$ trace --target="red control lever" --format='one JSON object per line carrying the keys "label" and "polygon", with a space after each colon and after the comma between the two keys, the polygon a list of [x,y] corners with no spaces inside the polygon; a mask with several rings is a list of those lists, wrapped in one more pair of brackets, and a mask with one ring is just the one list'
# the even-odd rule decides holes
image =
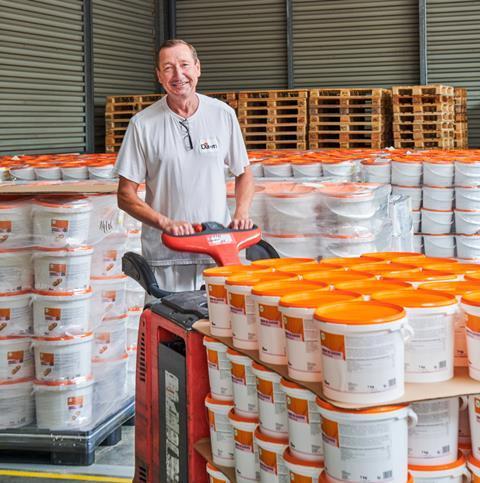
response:
{"label": "red control lever", "polygon": [[182,235],[178,236],[162,233],[162,240],[164,245],[173,250],[177,251],[199,253],[206,254],[212,257],[219,266],[239,264],[240,262],[238,255],[239,251],[255,244],[261,240],[261,230],[255,226],[251,229],[245,230],[233,230],[215,222],[206,222],[199,225],[194,225],[195,234],[191,235]]}

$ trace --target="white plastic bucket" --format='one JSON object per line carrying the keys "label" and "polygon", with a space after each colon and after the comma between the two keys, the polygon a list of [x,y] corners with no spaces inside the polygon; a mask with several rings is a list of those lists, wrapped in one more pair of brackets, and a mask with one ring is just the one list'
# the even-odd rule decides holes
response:
{"label": "white plastic bucket", "polygon": [[252,366],[253,360],[249,357],[232,350],[228,349],[226,354],[231,364],[231,374],[233,389],[233,394],[235,413],[242,417],[250,418],[254,418],[258,417],[258,410],[256,384],[256,379],[255,375],[252,371]]}
{"label": "white plastic bucket", "polygon": [[421,222],[421,211],[419,210],[414,210],[411,212],[412,218],[412,222],[413,232],[416,233],[420,232]]}
{"label": "white plastic bucket", "polygon": [[322,348],[323,390],[324,396],[337,401],[363,404],[388,402],[401,396],[404,392],[404,350],[406,341],[411,334],[411,329],[407,322],[405,311],[400,307],[389,303],[369,301],[354,301],[339,303],[322,307],[316,310],[314,318],[319,325]]}
{"label": "white plastic bucket", "polygon": [[26,378],[32,378],[34,374],[34,367],[33,356],[31,346],[31,338],[22,336],[5,336],[0,338],[0,381],[5,380],[18,380]]}
{"label": "white plastic bucket", "polygon": [[320,415],[318,408],[315,401],[316,395],[312,392],[292,382],[282,378],[280,385],[281,389],[285,392],[286,396],[288,416],[288,429],[289,447],[293,456],[309,461],[323,461],[323,445],[321,432],[319,431]]}
{"label": "white plastic bucket", "polygon": [[453,235],[438,235],[424,234],[423,237],[425,254],[430,257],[453,258],[455,255],[455,248],[456,246],[455,241],[456,237],[452,234]]}
{"label": "white plastic bucket", "polygon": [[251,163],[250,165],[252,174],[255,178],[264,177],[263,165],[259,160],[259,162]]}
{"label": "white plastic bucket", "polygon": [[454,201],[454,188],[432,186],[423,186],[423,208],[434,210],[439,210],[450,211],[453,209]]}
{"label": "white plastic bucket", "polygon": [[210,432],[210,437],[213,461],[215,464],[228,467],[235,467],[234,450],[234,441],[233,428],[229,420],[228,415],[233,406],[233,402],[225,401],[213,399],[209,393],[205,400],[205,405],[207,410]]}
{"label": "white plastic bucket", "polygon": [[17,180],[24,181],[32,181],[36,179],[35,171],[33,166],[23,165],[19,165],[10,168],[9,171],[11,176]]}
{"label": "white plastic bucket", "polygon": [[230,483],[230,481],[226,476],[210,463],[208,462],[207,461],[206,469],[209,479],[209,483]]}
{"label": "white plastic bucket", "polygon": [[88,290],[76,292],[61,292],[35,291],[33,299],[33,331],[36,336],[47,336],[54,337],[69,334],[81,334],[87,332],[91,329],[90,322],[90,300],[92,296],[92,291]]}
{"label": "white plastic bucket", "polygon": [[128,310],[127,333],[127,340],[126,338],[127,347],[134,345],[137,345],[138,335],[140,320],[142,313],[142,309],[136,308],[132,308]]}
{"label": "white plastic bucket", "polygon": [[32,333],[32,300],[30,292],[25,291],[21,292],[14,292],[0,293],[0,336],[13,335],[27,335]]}
{"label": "white plastic bucket", "polygon": [[263,162],[263,173],[264,177],[279,177],[283,178],[292,176],[292,170],[291,163],[287,162],[277,163],[271,163]]}
{"label": "white plastic bucket", "polygon": [[26,249],[4,249],[0,251],[0,292],[17,292],[31,289],[33,284],[33,277],[32,258],[31,251]]}
{"label": "white plastic bucket", "polygon": [[34,169],[35,175],[37,180],[44,180],[49,181],[56,180],[60,180],[62,175],[61,170],[59,166],[35,166]]}
{"label": "white plastic bucket", "polygon": [[288,448],[288,438],[273,438],[261,432],[259,428],[255,432],[255,439],[257,446],[259,455],[260,477],[260,481],[264,483],[282,483],[287,481],[287,469],[284,462],[283,455],[284,451]]}
{"label": "white plastic bucket", "polygon": [[93,398],[94,404],[94,417],[95,421],[99,421],[116,411],[127,396],[127,378],[128,354],[125,352],[121,357],[113,359],[102,359],[92,358],[92,366],[93,376],[95,381]]}
{"label": "white plastic bucket", "polygon": [[90,214],[92,210],[90,202],[85,198],[48,198],[44,199],[33,200],[33,232],[36,244],[48,246],[52,244],[82,244],[87,242],[89,233]]}
{"label": "white plastic bucket", "polygon": [[110,180],[116,178],[114,167],[114,163],[97,166],[88,166],[88,175],[89,179],[100,180]]}
{"label": "white plastic bucket", "polygon": [[277,373],[266,368],[254,362],[252,366],[252,370],[256,377],[258,402],[259,422],[262,433],[274,438],[285,438],[288,434],[288,417],[285,392],[280,387],[281,376]]}
{"label": "white plastic bucket", "polygon": [[238,415],[233,408],[228,415],[229,420],[233,428],[234,439],[235,474],[237,483],[246,483],[259,481],[260,471],[258,457],[258,451],[254,435],[258,425],[258,418],[248,418]]}
{"label": "white plastic bucket", "polygon": [[132,229],[127,232],[127,239],[126,252],[131,251],[135,253],[142,254],[141,235],[141,230],[139,229]]}
{"label": "white plastic bucket", "polygon": [[317,161],[312,162],[307,162],[303,163],[297,162],[291,164],[292,171],[293,173],[293,177],[299,178],[308,177],[312,177],[317,178],[322,176],[322,164]]}
{"label": "white plastic bucket", "polygon": [[386,292],[375,294],[373,298],[402,306],[406,311],[409,323],[413,330],[413,335],[405,347],[405,382],[424,383],[439,382],[451,379],[454,374],[454,340],[455,322],[458,312],[458,305],[455,296],[439,291],[419,289],[412,291]]}
{"label": "white plastic bucket", "polygon": [[76,336],[48,337],[34,337],[35,375],[37,380],[44,381],[70,381],[81,378],[86,378],[90,376],[92,371],[91,368],[92,346],[93,335],[90,331],[82,335]]}
{"label": "white plastic bucket", "polygon": [[125,314],[103,320],[101,324],[96,327],[94,331],[93,357],[101,359],[109,359],[121,357],[125,352],[127,345],[127,325],[128,315]]}
{"label": "white plastic bucket", "polygon": [[324,468],[323,461],[311,461],[302,459],[297,457],[292,453],[291,448],[286,448],[283,454],[283,458],[287,471],[288,476],[286,481],[294,482],[319,483]]}
{"label": "white plastic bucket", "polygon": [[358,293],[335,290],[327,291],[321,290],[285,296],[280,299],[279,307],[286,336],[286,345],[289,376],[298,380],[307,381],[321,381],[322,377],[321,360],[321,349],[319,328],[312,318],[316,308],[322,305],[348,300],[352,300],[360,298]]}
{"label": "white plastic bucket", "polygon": [[406,186],[392,185],[392,195],[402,195],[410,197],[412,210],[420,210],[422,203],[422,188],[419,186]]}
{"label": "white plastic bucket", "polygon": [[360,410],[341,409],[317,398],[317,402],[321,417],[321,430],[324,444],[325,468],[329,480],[336,482],[347,481],[356,482],[360,481],[399,482],[406,481],[408,476],[407,466],[408,458],[408,427],[416,425],[416,414],[406,405],[387,406]]}
{"label": "white plastic bucket", "polygon": [[480,210],[480,187],[475,187],[455,186],[455,205],[456,209],[461,210]]}
{"label": "white plastic bucket", "polygon": [[130,277],[127,281],[126,299],[126,303],[127,309],[143,309],[145,302],[145,293],[144,289],[140,285],[136,284],[138,286],[134,288],[132,285],[129,285]]}
{"label": "white plastic bucket", "polygon": [[471,479],[471,475],[467,468],[466,462],[464,456],[462,455],[454,462],[449,464],[434,466],[425,466],[409,465],[409,470],[413,477],[416,483],[463,483],[465,482],[470,483]]}
{"label": "white plastic bucket", "polygon": [[361,236],[347,236],[319,235],[319,246],[318,255],[324,258],[348,258],[357,257],[365,253],[371,252],[376,250],[375,238],[373,235]]}
{"label": "white plastic bucket", "polygon": [[476,234],[480,234],[480,210],[459,210],[458,208],[454,210],[455,218],[455,230],[457,234],[464,234],[469,235]]}
{"label": "white plastic bucket", "polygon": [[33,384],[32,379],[23,379],[15,381],[0,381],[0,429],[9,429],[22,427],[31,424],[34,419],[34,411]]}
{"label": "white plastic bucket", "polygon": [[372,183],[390,184],[391,180],[391,165],[390,161],[377,162],[373,162],[370,160],[365,160],[361,162],[363,175],[362,177],[365,182]]}
{"label": "white plastic bucket", "polygon": [[473,186],[475,187],[480,185],[480,161],[464,163],[460,161],[455,161],[455,185],[464,187]]}
{"label": "white plastic bucket", "polygon": [[93,250],[90,246],[82,246],[77,248],[50,248],[38,247],[34,253],[33,257],[35,277],[35,290],[41,290],[63,291],[86,290],[90,285],[90,280],[91,258]]}
{"label": "white plastic bucket", "polygon": [[417,234],[413,236],[413,251],[414,251],[418,253],[423,253],[423,237],[421,234]]}
{"label": "white plastic bucket", "polygon": [[423,161],[423,184],[425,185],[443,187],[449,187],[453,186],[454,182],[454,172],[455,170],[453,162],[441,162]]}
{"label": "white plastic bucket", "polygon": [[34,388],[36,405],[37,425],[39,429],[60,430],[65,430],[88,427],[92,423],[93,407],[93,381],[91,378],[77,383],[73,382],[62,382],[42,383],[38,381],[34,384]]}
{"label": "white plastic bucket", "polygon": [[122,274],[122,257],[126,251],[127,237],[127,233],[114,233],[104,238],[100,243],[96,245],[93,254],[92,259],[91,276],[114,276]]}
{"label": "white plastic bucket", "polygon": [[429,210],[423,208],[421,211],[421,229],[422,233],[427,234],[450,234],[453,230],[453,221],[454,223],[453,211],[449,211]]}
{"label": "white plastic bucket", "polygon": [[353,177],[355,173],[356,169],[356,163],[353,161],[348,160],[344,161],[329,162],[323,161],[322,162],[323,177],[330,177],[339,178],[343,180],[350,181]]}
{"label": "white plastic bucket", "polygon": [[461,306],[466,316],[466,327],[467,349],[469,372],[470,377],[480,382],[480,292],[471,292],[471,293],[463,295],[461,301]]}
{"label": "white plastic bucket", "polygon": [[65,165],[60,168],[63,181],[64,180],[84,180],[88,179],[88,169],[86,165],[76,164],[70,165]]}
{"label": "white plastic bucket", "polygon": [[283,235],[277,235],[269,233],[264,233],[263,238],[275,248],[281,258],[294,258],[302,256],[313,258],[317,258],[319,254],[319,240],[318,236],[314,235],[287,234]]}
{"label": "white plastic bucket", "polygon": [[[409,428],[408,441],[408,461],[410,465],[435,466],[453,463],[458,459],[458,436],[460,401],[459,397],[437,399],[412,403],[411,407],[418,417],[416,426]],[[462,404],[465,408],[466,400],[462,399]]]}
{"label": "white plastic bucket", "polygon": [[468,408],[470,428],[471,435],[472,451],[474,458],[480,459],[480,394],[468,396]]}
{"label": "white plastic bucket", "polygon": [[421,162],[406,162],[392,161],[391,165],[392,169],[391,177],[392,185],[415,186],[421,186],[422,180],[423,167]]}
{"label": "white plastic bucket", "polygon": [[15,246],[28,246],[32,231],[32,224],[30,203],[26,202],[2,202],[0,205],[0,246],[11,246],[15,243]]}
{"label": "white plastic bucket", "polygon": [[207,361],[208,367],[208,374],[211,394],[214,399],[222,400],[233,401],[233,388],[231,376],[231,364],[226,354],[228,347],[214,339],[205,336],[203,339],[203,343],[206,348]]}
{"label": "white plastic bucket", "polygon": [[466,408],[460,406],[459,415],[459,424],[458,441],[459,445],[467,443],[471,445],[471,431],[470,426],[468,404]]}
{"label": "white plastic bucket", "polygon": [[126,288],[127,276],[122,274],[110,277],[91,277],[91,285],[93,293],[91,314],[94,327],[113,317],[117,317],[124,314],[127,310],[126,297]]}
{"label": "white plastic bucket", "polygon": [[458,258],[471,260],[480,260],[480,235],[458,235],[454,238],[456,239],[457,253]]}

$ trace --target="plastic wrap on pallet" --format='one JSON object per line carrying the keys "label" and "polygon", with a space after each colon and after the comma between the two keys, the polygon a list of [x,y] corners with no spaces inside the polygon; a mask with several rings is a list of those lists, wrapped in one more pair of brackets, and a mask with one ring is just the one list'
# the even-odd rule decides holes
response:
{"label": "plastic wrap on pallet", "polygon": [[392,251],[414,251],[414,241],[413,237],[414,231],[411,204],[411,200],[409,197],[401,195],[396,195],[391,197],[389,208],[390,208],[390,217],[392,221]]}

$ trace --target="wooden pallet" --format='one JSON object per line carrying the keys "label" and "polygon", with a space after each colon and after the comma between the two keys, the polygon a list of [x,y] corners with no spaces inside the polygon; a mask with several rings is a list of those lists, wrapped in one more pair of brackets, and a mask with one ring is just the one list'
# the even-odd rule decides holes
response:
{"label": "wooden pallet", "polygon": [[460,149],[468,149],[468,126],[467,103],[468,98],[467,95],[467,89],[458,87],[456,87],[454,93],[455,91],[455,148]]}
{"label": "wooden pallet", "polygon": [[238,94],[238,98],[240,102],[248,100],[261,99],[269,99],[274,100],[285,99],[307,99],[309,95],[309,91],[304,89],[292,89],[290,90],[270,90],[240,91]]}
{"label": "wooden pallet", "polygon": [[452,86],[448,86],[437,84],[431,84],[433,85],[421,86],[396,86],[392,87],[392,92],[393,96],[426,96],[441,95],[454,96],[454,89]]}

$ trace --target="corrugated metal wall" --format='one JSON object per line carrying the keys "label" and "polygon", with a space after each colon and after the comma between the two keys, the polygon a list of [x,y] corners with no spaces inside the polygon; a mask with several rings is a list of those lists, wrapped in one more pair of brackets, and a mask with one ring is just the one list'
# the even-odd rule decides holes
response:
{"label": "corrugated metal wall", "polygon": [[469,147],[480,147],[480,2],[476,0],[457,0],[453,2],[449,0],[427,0],[427,40],[428,62],[428,81],[463,87],[468,89]]}
{"label": "corrugated metal wall", "polygon": [[56,0],[0,0],[0,154],[40,153],[45,152],[76,152],[85,150],[84,77],[83,48],[83,21],[82,0],[71,0],[67,2]]}
{"label": "corrugated metal wall", "polygon": [[199,85],[199,90],[209,90],[224,91],[240,89],[285,88],[287,84],[286,12],[286,0],[176,0],[176,36],[191,43],[196,47],[202,66],[202,74]]}
{"label": "corrugated metal wall", "polygon": [[418,0],[293,0],[293,31],[294,87],[316,87],[320,86],[345,87],[365,86],[386,87],[405,84],[409,85],[419,83],[418,16]]}
{"label": "corrugated metal wall", "polygon": [[92,0],[93,37],[94,79],[95,115],[95,139],[96,151],[104,150],[105,124],[104,112],[105,108],[105,97],[111,95],[123,95],[147,93],[154,93],[157,85],[154,72],[154,57],[155,17],[154,12],[155,4],[154,0],[130,0],[126,2],[113,2],[109,0]]}

